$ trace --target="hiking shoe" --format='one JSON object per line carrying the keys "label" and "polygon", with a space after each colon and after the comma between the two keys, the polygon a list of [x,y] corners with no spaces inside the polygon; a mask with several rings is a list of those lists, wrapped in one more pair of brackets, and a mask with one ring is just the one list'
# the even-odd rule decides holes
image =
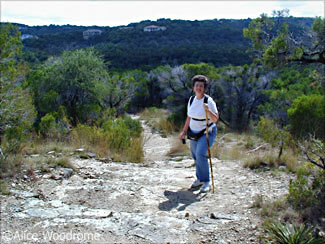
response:
{"label": "hiking shoe", "polygon": [[210,182],[204,182],[203,186],[201,187],[200,191],[204,193],[210,191]]}
{"label": "hiking shoe", "polygon": [[199,179],[197,179],[192,183],[191,188],[195,188],[200,186],[203,185],[203,181],[202,183]]}

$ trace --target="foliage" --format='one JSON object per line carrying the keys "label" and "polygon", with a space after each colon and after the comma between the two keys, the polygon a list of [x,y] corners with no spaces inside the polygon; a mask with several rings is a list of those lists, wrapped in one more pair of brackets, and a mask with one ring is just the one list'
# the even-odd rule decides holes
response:
{"label": "foliage", "polygon": [[41,118],[41,121],[39,125],[39,131],[44,138],[61,139],[66,139],[71,129],[71,125],[66,117],[64,107],[61,106],[57,112],[52,112],[47,114]]}
{"label": "foliage", "polygon": [[324,50],[325,46],[325,19],[320,17],[316,17],[314,21],[312,26],[312,30],[316,33],[316,43],[314,43]]}
{"label": "foliage", "polygon": [[284,131],[277,127],[275,123],[271,120],[262,116],[259,121],[257,129],[261,138],[267,142],[269,142],[272,146],[276,146],[282,141],[289,143],[290,138],[290,134],[288,132]]}
{"label": "foliage", "polygon": [[276,121],[279,125],[285,126],[289,123],[287,111],[291,106],[293,102],[293,100],[300,96],[304,95],[315,94],[321,94],[322,88],[321,80],[319,76],[320,74],[317,70],[313,70],[309,68],[305,68],[301,70],[297,69],[297,67],[290,67],[282,70],[278,77],[277,77],[271,81],[269,89],[265,90],[264,93],[268,96],[267,100],[264,104],[259,106],[259,109]]}
{"label": "foliage", "polygon": [[325,127],[324,129],[325,121],[325,95],[311,94],[313,95],[306,95],[300,96],[293,100],[292,106],[288,110],[288,114],[290,122],[290,129],[292,133],[298,137],[305,137],[311,134],[318,138],[325,139]]}
{"label": "foliage", "polygon": [[299,30],[295,23],[289,21],[293,18],[289,16],[289,10],[286,9],[281,11],[275,11],[273,14],[273,19],[264,14],[250,22],[248,28],[243,28],[243,33],[244,37],[249,38],[252,42],[255,53],[258,60],[263,60],[264,64],[274,67],[279,67],[290,62],[313,63],[320,63],[325,64],[324,31],[325,20],[320,17],[316,18],[311,29]]}
{"label": "foliage", "polygon": [[123,74],[114,73],[105,75],[102,80],[97,81],[95,85],[95,93],[99,101],[100,109],[104,110],[109,109],[116,109],[116,117],[123,113],[126,106],[131,100],[134,96],[135,90],[136,85],[142,81],[137,82],[135,78],[131,73],[127,72]]}
{"label": "foliage", "polygon": [[240,131],[248,130],[249,125],[252,120],[257,120],[259,116],[258,106],[264,103],[266,99],[264,92],[269,86],[271,78],[275,75],[269,72],[259,65],[251,64],[253,65],[235,66],[237,67],[229,66],[218,69],[219,78],[214,82],[212,82],[210,92],[211,96],[216,100],[221,110],[221,114],[222,118],[229,122],[231,128]]}
{"label": "foliage", "polygon": [[288,132],[282,129],[277,127],[275,123],[271,120],[262,116],[261,115],[257,128],[260,135],[265,141],[270,143],[273,147],[278,146],[279,148],[278,160],[279,160],[282,154],[284,148],[292,144],[291,134]]}
{"label": "foliage", "polygon": [[85,122],[98,117],[100,112],[99,102],[101,98],[96,92],[96,85],[102,81],[106,71],[104,62],[97,55],[93,49],[87,49],[87,50],[65,51],[61,58],[49,60],[38,69],[33,72],[29,78],[29,84],[33,89],[35,105],[38,111],[39,120],[47,113],[58,111],[59,106],[63,106],[66,111],[66,116],[74,126],[79,122]]}
{"label": "foliage", "polygon": [[31,97],[28,90],[22,88],[22,81],[24,80],[27,70],[25,65],[18,61],[19,56],[21,53],[22,45],[20,41],[20,34],[16,26],[10,25],[5,25],[1,24],[0,27],[0,89],[0,141],[1,145],[4,139],[6,143],[4,150],[8,152],[14,152],[18,150],[20,144],[26,136],[28,131],[31,127],[35,116],[35,111],[31,101]]}
{"label": "foliage", "polygon": [[182,121],[184,121],[186,117],[186,112],[188,100],[190,96],[192,91],[190,83],[190,78],[187,73],[185,69],[181,66],[177,66],[173,68],[167,66],[159,67],[153,71],[159,82],[160,88],[164,94],[164,98],[163,102],[164,106],[168,108],[174,114],[178,114]]}
{"label": "foliage", "polygon": [[142,127],[140,122],[132,119],[128,117],[121,117],[116,119],[107,121],[103,124],[102,128],[95,126],[90,126],[83,124],[79,124],[74,128],[72,130],[71,134],[73,142],[79,144],[79,146],[86,146],[93,149],[100,155],[104,156],[108,156],[109,154],[118,155],[123,159],[125,159],[138,162],[143,156],[143,152],[141,138]]}
{"label": "foliage", "polygon": [[324,142],[320,140],[313,137],[310,137],[309,139],[302,142],[298,142],[298,145],[302,152],[306,157],[309,162],[322,169],[325,170],[325,153]]}
{"label": "foliage", "polygon": [[[303,216],[307,219],[320,218],[325,214],[323,207],[325,199],[325,170],[317,171],[312,174],[304,169],[300,169],[297,174],[296,180],[291,182],[289,186],[289,191],[288,200],[291,205],[296,209],[300,211]],[[307,209],[313,209],[311,211]]]}
{"label": "foliage", "polygon": [[[33,27],[29,26],[24,30],[24,34],[31,34],[39,38],[24,39],[25,50],[34,54],[34,56],[28,55],[29,60],[44,60],[45,57],[61,55],[62,51],[86,48],[93,46],[104,56],[105,61],[111,61],[110,68],[121,70],[140,68],[147,71],[159,66],[164,65],[176,66],[186,63],[197,63],[201,62],[212,63],[217,66],[226,65],[230,63],[234,65],[240,65],[251,62],[251,57],[245,52],[250,42],[242,36],[242,29],[248,25],[249,20],[229,20],[225,19],[217,20],[193,21],[161,19],[155,21],[144,21],[137,23],[128,24],[129,29],[124,29],[117,27],[94,27],[103,31],[101,35],[85,40],[83,38],[82,32],[89,28],[82,26],[38,26]],[[168,30],[155,32],[144,32],[143,28],[148,25],[166,26]]]}
{"label": "foliage", "polygon": [[321,244],[325,241],[318,238],[317,239],[313,237],[312,238],[312,234],[313,228],[305,225],[302,225],[298,226],[294,225],[290,226],[281,224],[282,223],[274,224],[276,223],[272,223],[267,226],[267,230],[270,235],[274,238],[274,241],[279,244]]}

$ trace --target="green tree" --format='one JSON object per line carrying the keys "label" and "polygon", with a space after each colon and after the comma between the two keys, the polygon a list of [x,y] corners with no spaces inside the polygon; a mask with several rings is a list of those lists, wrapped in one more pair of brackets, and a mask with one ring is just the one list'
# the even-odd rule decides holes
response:
{"label": "green tree", "polygon": [[124,111],[129,101],[134,97],[135,89],[137,82],[132,74],[127,72],[123,74],[124,73],[118,73],[114,72],[116,73],[108,74],[102,77],[105,79],[97,81],[95,87],[95,92],[99,99],[99,103],[102,110],[110,109],[114,108],[116,112],[115,116],[121,115]]}
{"label": "green tree", "polygon": [[324,32],[325,20],[324,18],[318,17],[315,19],[311,30],[307,33],[294,33],[294,31],[290,31],[290,27],[287,22],[289,14],[289,10],[273,11],[273,19],[264,14],[250,22],[248,28],[243,28],[243,33],[244,37],[249,38],[252,42],[254,51],[256,52],[258,58],[264,61],[264,63],[273,67],[280,66],[289,62],[314,63],[320,63],[325,64],[325,48],[324,44],[325,36]]}
{"label": "green tree", "polygon": [[[266,97],[264,93],[264,89],[268,89],[271,79],[275,75],[262,67],[264,66],[252,64],[253,65],[235,66],[228,66],[217,69],[220,75],[220,78],[216,80],[215,84],[221,86],[221,91],[216,92],[220,94],[216,97],[216,101],[219,101],[219,105],[221,108],[223,118],[230,123],[230,127],[239,131],[243,131],[249,128],[249,125],[252,120],[257,120],[259,116],[258,107],[266,101]],[[214,84],[212,84],[212,91],[214,91]]]}
{"label": "green tree", "polygon": [[16,27],[10,24],[1,24],[0,27],[0,142],[2,144],[4,137],[8,143],[8,150],[13,151],[17,149],[21,141],[31,127],[35,116],[35,112],[30,95],[27,89],[22,89],[22,83],[25,79],[25,75],[27,71],[26,66],[18,61],[18,57],[21,55],[22,45],[20,41],[20,33]]}
{"label": "green tree", "polygon": [[269,89],[265,90],[264,93],[269,97],[266,103],[260,106],[260,110],[262,111],[276,121],[280,126],[285,126],[289,123],[287,111],[291,107],[293,100],[299,96],[313,94],[320,94],[323,89],[320,78],[317,71],[309,68],[300,69],[299,70],[292,67],[283,69],[279,74],[277,78],[271,80]]}
{"label": "green tree", "polygon": [[274,121],[269,119],[262,116],[261,117],[257,127],[258,131],[260,135],[265,141],[269,143],[274,147],[279,147],[278,160],[279,160],[283,152],[284,148],[288,147],[291,143],[291,136],[289,132],[284,130],[283,129],[278,127]]}
{"label": "green tree", "polygon": [[101,83],[104,83],[105,77],[107,76],[105,63],[96,53],[93,49],[81,49],[73,51],[65,51],[61,57],[50,59],[30,76],[30,84],[33,88],[35,102],[39,113],[39,119],[49,112],[57,111],[60,106],[64,106],[66,110],[67,116],[71,121],[72,125],[75,125],[79,122],[85,122],[91,118],[91,114],[100,112],[99,106],[101,98],[96,92],[96,86]]}
{"label": "green tree", "polygon": [[297,98],[293,101],[292,105],[288,110],[288,114],[290,122],[291,132],[295,135],[299,137],[306,137],[311,134],[318,138],[325,139],[325,96],[318,94],[313,94],[311,95],[303,95]]}

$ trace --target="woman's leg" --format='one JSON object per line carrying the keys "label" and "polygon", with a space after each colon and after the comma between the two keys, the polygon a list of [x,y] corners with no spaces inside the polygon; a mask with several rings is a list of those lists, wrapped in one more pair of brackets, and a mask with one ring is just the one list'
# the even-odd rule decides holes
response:
{"label": "woman's leg", "polygon": [[190,145],[191,153],[195,163],[196,169],[196,176],[199,181],[200,179],[199,171],[198,169],[197,158],[196,154],[198,141],[190,140]]}
{"label": "woman's leg", "polygon": [[[208,150],[206,136],[207,135],[203,135],[197,142],[195,155],[196,157],[196,173],[198,177],[198,179],[202,182],[208,182],[210,181],[210,177],[209,166],[207,155]],[[209,144],[210,148],[213,144],[217,133],[216,127],[214,127],[210,133],[209,131]]]}

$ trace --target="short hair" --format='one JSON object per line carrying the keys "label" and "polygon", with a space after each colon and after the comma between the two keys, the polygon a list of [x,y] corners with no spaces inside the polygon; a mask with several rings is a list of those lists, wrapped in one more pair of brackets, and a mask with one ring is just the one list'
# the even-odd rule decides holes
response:
{"label": "short hair", "polygon": [[202,75],[195,75],[192,79],[192,84],[193,88],[195,84],[197,82],[203,82],[204,84],[204,88],[206,88],[209,83],[209,80],[206,76]]}

